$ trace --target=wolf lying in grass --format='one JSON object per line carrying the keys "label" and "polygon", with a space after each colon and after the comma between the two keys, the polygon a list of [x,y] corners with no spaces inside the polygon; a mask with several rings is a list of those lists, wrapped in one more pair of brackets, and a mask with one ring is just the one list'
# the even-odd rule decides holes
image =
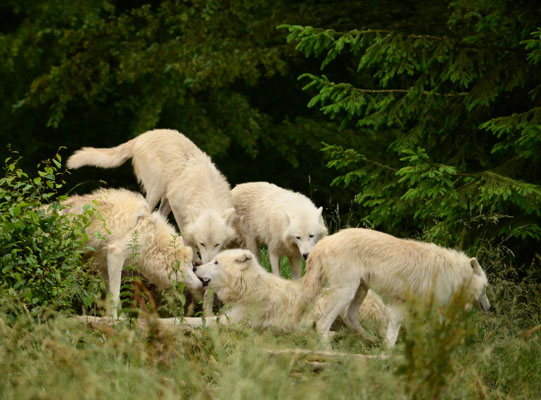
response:
{"label": "wolf lying in grass", "polygon": [[87,243],[88,253],[93,256],[93,264],[106,280],[108,289],[112,297],[112,315],[116,319],[120,304],[119,297],[120,293],[121,273],[124,266],[129,264],[138,266],[142,275],[160,289],[169,288],[174,280],[182,281],[195,294],[200,295],[201,282],[195,275],[192,269],[192,249],[184,245],[183,239],[159,212],[152,213],[145,199],[139,194],[124,189],[100,189],[90,194],[70,197],[62,203],[65,208],[62,212],[77,214],[82,214],[87,207],[94,207],[93,216],[85,231],[89,238]]}
{"label": "wolf lying in grass", "polygon": [[483,270],[475,258],[470,258],[463,253],[455,250],[443,248],[434,244],[402,239],[374,230],[354,228],[345,229],[323,239],[316,244],[307,262],[307,275],[325,280],[329,293],[321,309],[321,318],[317,321],[316,330],[325,337],[336,318],[345,312],[345,323],[368,339],[372,339],[359,323],[358,310],[363,303],[368,289],[372,289],[394,302],[385,338],[387,347],[392,347],[396,342],[402,319],[401,304],[408,292],[419,298],[423,298],[433,295],[436,302],[442,304],[448,302],[453,294],[459,290],[464,290],[468,297],[466,307],[470,307],[472,303],[484,310],[491,308],[486,294],[487,278]]}
{"label": "wolf lying in grass", "polygon": [[[319,272],[314,268],[302,278],[297,280],[287,280],[269,272],[259,264],[254,254],[250,250],[236,249],[222,251],[209,263],[194,267],[194,271],[201,281],[201,286],[207,286],[213,290],[221,301],[231,306],[227,313],[219,318],[221,323],[236,323],[244,321],[259,327],[273,327],[285,330],[294,330],[312,325],[320,314],[320,310],[315,306],[317,300],[321,293],[321,281]],[[358,311],[361,319],[370,319],[376,322],[386,323],[388,314],[386,307],[375,293],[370,292],[366,300]],[[191,318],[186,321],[193,325],[200,325],[201,321]]]}

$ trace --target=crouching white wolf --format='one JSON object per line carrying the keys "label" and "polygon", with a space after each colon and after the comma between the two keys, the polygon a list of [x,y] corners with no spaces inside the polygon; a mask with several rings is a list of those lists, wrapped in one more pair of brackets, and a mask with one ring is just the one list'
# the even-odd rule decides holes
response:
{"label": "crouching white wolf", "polygon": [[234,224],[243,246],[258,255],[258,248],[260,244],[267,244],[272,271],[276,275],[280,275],[279,260],[281,255],[286,255],[290,262],[292,278],[296,279],[300,278],[302,270],[302,258],[306,259],[318,239],[328,234],[322,216],[322,207],[316,208],[312,201],[302,194],[281,188],[273,184],[265,182],[253,182],[236,185],[232,190],[233,202],[236,214]]}
{"label": "crouching white wolf", "polygon": [[146,192],[146,199],[152,211],[161,199],[160,212],[166,217],[172,209],[176,221],[187,244],[199,251],[203,262],[208,262],[236,235],[230,223],[234,211],[229,183],[212,162],[209,156],[201,150],[185,136],[174,130],[153,130],[142,134],[127,142],[113,148],[99,148],[85,147],[73,154],[67,161],[68,168],[78,168],[85,165],[107,168],[118,167],[131,157],[137,178]]}
{"label": "crouching white wolf", "polygon": [[[369,288],[388,297],[392,300],[403,300],[408,291],[418,297],[433,295],[436,301],[443,304],[450,300],[453,293],[463,288],[469,297],[468,301],[487,311],[491,307],[486,295],[487,279],[483,270],[475,258],[470,258],[461,252],[440,247],[434,244],[396,238],[390,235],[373,230],[353,228],[344,230],[323,239],[316,244],[307,262],[307,275],[313,269],[326,281],[329,294],[321,308],[321,316],[315,327],[322,335],[326,335],[336,317],[345,312],[345,323],[366,337],[370,337],[358,322],[358,310]],[[402,318],[399,302],[391,307],[391,315],[386,334],[386,345],[391,348],[396,342]]]}
{"label": "crouching white wolf", "polygon": [[[266,271],[257,261],[256,257],[251,251],[242,249],[234,249],[221,252],[210,262],[194,268],[196,275],[202,280],[202,285],[210,287],[224,303],[231,306],[226,315],[221,317],[221,322],[228,323],[247,322],[254,326],[261,327],[273,327],[285,330],[294,330],[312,325],[314,321],[320,314],[319,310],[314,307],[316,300],[321,294],[321,281],[320,272],[314,268],[299,280],[290,280],[282,278]],[[377,323],[387,320],[387,309],[379,297],[370,291],[363,305],[358,311],[361,319],[371,319]],[[188,321],[194,325],[200,323],[193,318]]]}
{"label": "crouching white wolf", "polygon": [[119,300],[122,267],[129,264],[139,266],[141,274],[160,289],[169,288],[174,280],[182,281],[195,294],[201,293],[201,283],[194,273],[192,263],[192,249],[184,245],[183,240],[159,212],[152,213],[145,199],[139,194],[126,190],[101,189],[87,195],[70,197],[62,203],[65,208],[62,212],[76,214],[82,214],[87,207],[94,207],[92,218],[85,231],[89,238],[86,244],[88,253],[93,256],[93,264],[106,280],[108,289],[112,297],[112,314],[115,319],[120,304]]}

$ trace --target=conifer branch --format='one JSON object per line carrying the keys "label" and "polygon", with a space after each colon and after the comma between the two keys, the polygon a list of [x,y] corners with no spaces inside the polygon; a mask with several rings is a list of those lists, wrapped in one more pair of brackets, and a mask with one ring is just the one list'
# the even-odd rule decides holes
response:
{"label": "conifer branch", "polygon": [[[388,93],[406,93],[410,92],[410,89],[366,89],[352,88],[351,90],[361,93],[381,94]],[[431,95],[451,97],[455,97],[466,96],[470,93],[466,92],[452,93],[441,93],[424,90],[425,91],[419,92],[424,95]]]}
{"label": "conifer branch", "polygon": [[[336,83],[325,80],[318,79],[319,83],[322,85],[339,89],[346,89],[356,93],[379,94],[402,93],[406,94],[410,92],[411,89],[366,89],[356,88],[349,84],[340,83]],[[419,93],[426,95],[432,95],[448,97],[463,97],[469,95],[469,92],[447,93],[442,93],[425,90]],[[298,78],[306,77],[304,76],[314,79],[315,77],[309,74],[303,74]]]}

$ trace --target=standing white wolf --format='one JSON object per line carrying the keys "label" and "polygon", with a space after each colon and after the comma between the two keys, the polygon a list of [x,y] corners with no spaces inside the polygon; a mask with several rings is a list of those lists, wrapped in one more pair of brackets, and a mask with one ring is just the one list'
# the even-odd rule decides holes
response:
{"label": "standing white wolf", "polygon": [[[282,278],[266,271],[257,261],[256,257],[251,251],[242,249],[233,249],[221,252],[210,262],[194,268],[196,275],[202,280],[202,286],[209,286],[223,302],[231,307],[226,315],[221,318],[222,323],[233,322],[231,323],[247,322],[254,326],[261,327],[272,327],[287,330],[295,330],[301,328],[308,328],[320,315],[320,311],[316,306],[316,299],[322,295],[320,273],[314,268],[299,280],[290,280]],[[358,311],[359,315],[362,320],[368,319],[378,324],[388,319],[388,313],[386,307],[378,296],[370,290],[365,301]],[[198,319],[192,318],[186,321],[197,326],[201,324]]]}
{"label": "standing white wolf", "polygon": [[[486,295],[487,279],[483,270],[475,258],[470,258],[463,253],[455,250],[443,248],[434,244],[397,238],[381,232],[365,229],[354,228],[340,231],[319,241],[314,248],[307,262],[307,274],[313,269],[320,272],[321,278],[326,281],[329,292],[321,311],[322,315],[315,328],[323,335],[327,334],[334,320],[345,311],[345,323],[369,339],[369,336],[358,322],[358,310],[369,288],[386,296],[391,300],[404,300],[406,293],[410,292],[421,298],[432,295],[437,302],[446,303],[454,293],[464,287],[468,300],[486,311],[491,307]],[[386,345],[391,348],[396,342],[402,319],[399,303],[391,307],[391,316],[386,334]]]}
{"label": "standing white wolf", "polygon": [[187,244],[199,251],[203,262],[208,262],[226,244],[236,235],[230,223],[234,212],[230,188],[226,179],[218,170],[209,157],[184,135],[174,130],[153,130],[142,134],[131,140],[114,148],[100,148],[84,147],[73,154],[67,161],[68,168],[78,168],[85,165],[107,168],[118,167],[131,157],[137,178],[146,192],[146,199],[152,211],[161,199],[160,212],[166,217],[172,209],[176,221]]}
{"label": "standing white wolf", "polygon": [[[71,196],[62,203],[65,208],[62,212],[78,215],[82,214],[87,207],[93,207],[91,220],[84,232],[88,235],[87,252],[93,256],[93,265],[106,280],[108,289],[112,297],[112,313],[115,319],[120,305],[119,299],[122,268],[129,264],[139,266],[141,274],[160,289],[170,287],[175,280],[181,281],[195,294],[201,294],[201,282],[193,272],[192,257],[192,249],[184,245],[183,239],[159,212],[152,213],[145,199],[139,194],[126,190],[102,189],[83,196]],[[174,264],[178,261],[178,271]]]}
{"label": "standing white wolf", "polygon": [[232,190],[233,202],[235,208],[236,216],[234,223],[238,235],[244,246],[255,254],[259,254],[258,248],[260,244],[267,244],[272,271],[276,275],[280,275],[279,260],[281,255],[286,255],[290,262],[292,278],[296,279],[300,278],[302,270],[302,258],[306,259],[318,239],[328,234],[322,216],[322,207],[317,208],[310,199],[299,193],[284,189],[268,182],[253,182],[236,185]]}

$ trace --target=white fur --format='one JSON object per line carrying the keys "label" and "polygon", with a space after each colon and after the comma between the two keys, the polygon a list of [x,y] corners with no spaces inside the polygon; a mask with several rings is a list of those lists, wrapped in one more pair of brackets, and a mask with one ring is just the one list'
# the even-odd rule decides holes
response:
{"label": "white fur", "polygon": [[279,259],[281,255],[287,256],[290,262],[292,277],[296,279],[300,278],[302,270],[302,257],[306,258],[319,238],[326,235],[327,231],[322,216],[322,208],[316,208],[312,201],[302,194],[281,188],[273,184],[265,182],[253,182],[238,185],[232,189],[233,201],[236,212],[234,224],[243,245],[257,255],[259,244],[265,244],[268,248],[270,261],[273,273],[279,276]]}
{"label": "white fur", "polygon": [[[320,309],[313,306],[321,304],[316,300],[320,298],[322,304],[326,303],[327,295],[322,296],[320,274],[315,268],[299,280],[290,280],[282,278],[266,271],[258,262],[254,254],[250,250],[234,249],[221,252],[210,262],[196,267],[195,273],[203,281],[216,293],[220,300],[231,307],[226,315],[221,318],[221,322],[231,322],[235,323],[244,321],[259,327],[272,327],[288,330],[292,330],[310,326],[320,314]],[[375,293],[370,293],[358,312],[361,319],[371,319],[377,323],[387,321],[388,313],[384,304]]]}
{"label": "white fur", "polygon": [[[159,212],[152,213],[145,199],[139,194],[123,189],[100,189],[91,194],[69,197],[63,204],[66,208],[65,212],[77,215],[83,213],[85,206],[94,207],[92,220],[84,232],[90,237],[86,245],[87,252],[93,256],[93,264],[106,280],[108,284],[108,289],[112,296],[112,313],[116,319],[119,306],[120,282],[122,269],[126,265],[139,265],[141,274],[160,289],[170,287],[174,280],[185,282],[187,288],[196,293],[200,292],[201,283],[192,270],[192,249],[184,245],[183,239]],[[171,266],[178,259],[180,270],[174,272]]]}
{"label": "white fur", "polygon": [[209,261],[225,245],[236,235],[230,224],[234,211],[229,184],[213,163],[208,155],[201,150],[185,136],[174,130],[153,130],[142,134],[131,140],[114,148],[102,149],[87,147],[77,151],[68,159],[67,166],[73,168],[89,165],[105,168],[115,167],[132,158],[136,176],[146,192],[146,200],[152,210],[161,199],[160,212],[167,217],[171,210],[187,244],[199,251],[203,262]]}
{"label": "white fur", "polygon": [[[344,230],[323,239],[316,244],[307,262],[307,274],[312,269],[320,272],[322,277],[327,283],[328,290],[332,290],[330,297],[322,307],[321,317],[317,323],[316,328],[322,335],[326,335],[336,317],[344,312],[346,313],[345,322],[360,333],[366,335],[358,320],[357,311],[369,288],[386,296],[392,300],[404,300],[406,293],[410,292],[419,297],[425,297],[433,294],[436,301],[440,303],[446,303],[456,291],[464,285],[473,302],[488,310],[490,306],[485,290],[488,283],[484,272],[475,258],[470,258],[461,252],[440,247],[435,244],[397,238],[378,231],[354,228]],[[402,319],[399,303],[391,309],[391,315],[386,336],[386,343],[389,347],[395,344]]]}

